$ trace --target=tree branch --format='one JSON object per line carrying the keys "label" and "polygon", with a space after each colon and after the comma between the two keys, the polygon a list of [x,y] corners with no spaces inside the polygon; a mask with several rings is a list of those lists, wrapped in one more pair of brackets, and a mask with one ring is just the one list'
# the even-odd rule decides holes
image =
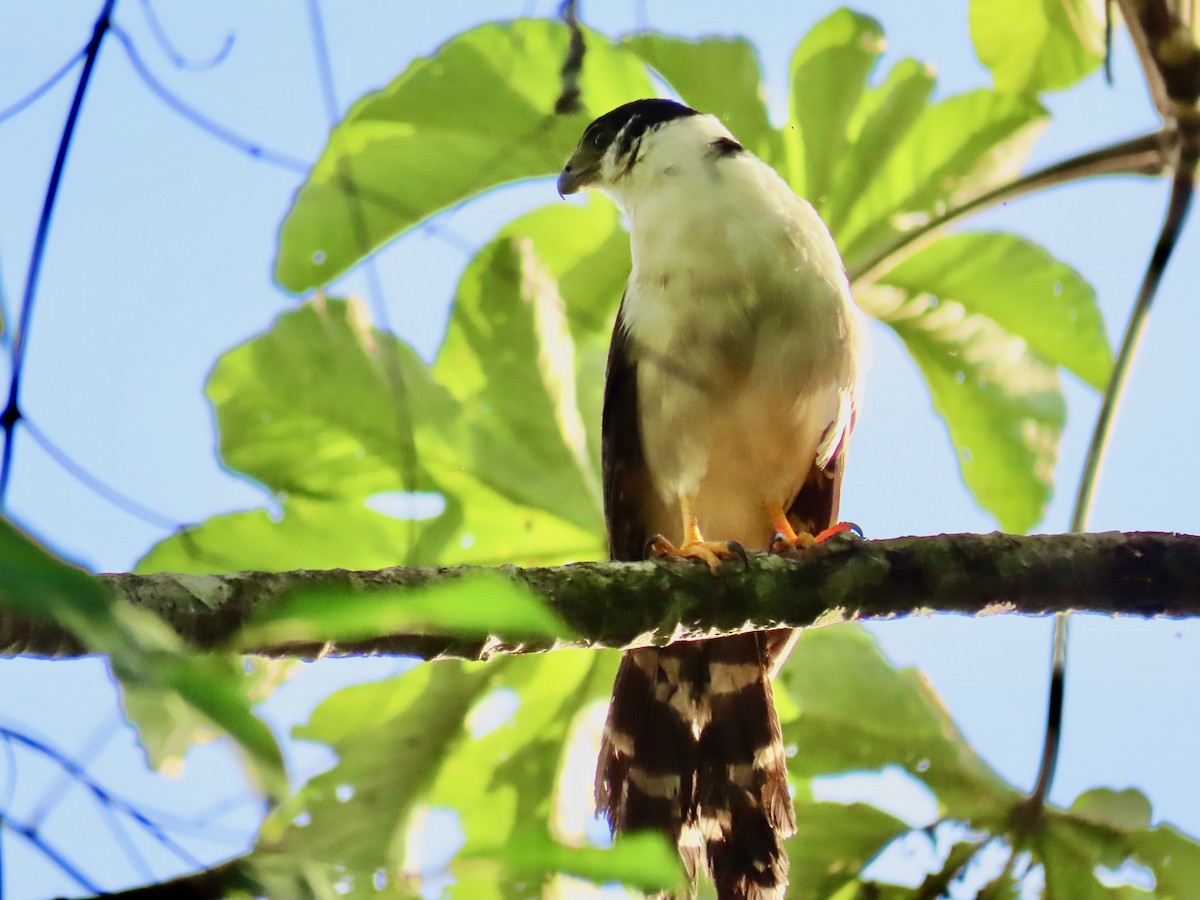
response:
{"label": "tree branch", "polygon": [[[998,533],[910,537],[878,541],[836,540],[791,559],[756,555],[747,566],[727,564],[720,577],[713,578],[702,565],[657,563],[581,563],[552,568],[500,567],[497,571],[541,595],[578,636],[568,640],[514,643],[497,636],[478,638],[433,634],[398,634],[339,644],[308,643],[254,648],[265,655],[310,658],[326,655],[409,655],[424,658],[484,659],[497,654],[543,651],[568,647],[632,647],[773,627],[825,625],[838,621],[880,619],[929,612],[1043,615],[1070,610],[1115,615],[1180,618],[1200,615],[1200,537],[1173,534],[1115,533],[1023,537]],[[359,591],[418,587],[467,575],[472,568],[396,568],[364,572],[340,570],[218,575],[102,575],[119,596],[161,615],[187,642],[200,649],[221,649],[251,613],[299,587],[320,587]],[[65,630],[0,611],[0,656],[77,657],[84,651]]]}

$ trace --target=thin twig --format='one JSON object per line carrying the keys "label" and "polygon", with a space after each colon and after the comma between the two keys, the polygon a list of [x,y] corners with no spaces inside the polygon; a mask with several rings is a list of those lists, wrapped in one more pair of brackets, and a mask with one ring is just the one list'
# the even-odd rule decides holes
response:
{"label": "thin twig", "polygon": [[27,344],[41,266],[44,255],[55,203],[72,138],[103,39],[109,28],[116,0],[105,0],[94,26],[92,36],[86,48],[83,67],[58,147],[35,237],[25,284],[20,319],[17,324],[11,352],[11,370],[8,394],[4,409],[0,414],[0,425],[3,429],[3,448],[0,463],[0,509],[4,508],[7,489],[11,477],[16,428],[21,416],[19,397]]}
{"label": "thin twig", "polygon": [[[1161,229],[1129,317],[1089,444],[1073,507],[1070,530],[1080,534],[1087,530],[1096,486],[1108,447],[1112,424],[1120,405],[1153,302],[1191,206],[1199,148],[1194,136],[1182,145]],[[1068,630],[1067,615],[1056,615],[1053,641],[1051,685],[1044,742],[1038,775],[1029,800],[1031,810],[1040,811],[1048,797],[1054,778],[1061,742]]]}
{"label": "thin twig", "polygon": [[898,262],[898,257],[920,241],[956,220],[994,204],[1014,199],[1032,192],[1088,177],[1117,174],[1158,175],[1164,170],[1166,151],[1172,145],[1176,132],[1171,128],[1163,128],[1135,138],[1082,154],[1046,167],[988,191],[931,219],[921,226],[904,233],[865,261],[848,269],[851,284],[869,284]]}
{"label": "thin twig", "polygon": [[177,69],[192,71],[201,71],[210,69],[223,62],[231,50],[234,43],[234,33],[227,34],[222,44],[214,54],[207,59],[190,59],[182,55],[174,46],[154,11],[151,0],[142,0],[141,4],[147,24],[163,52]]}
{"label": "thin twig", "polygon": [[0,123],[16,115],[30,106],[51,89],[64,77],[87,52],[87,48],[83,47],[77,52],[41,84],[6,108],[0,110]]}

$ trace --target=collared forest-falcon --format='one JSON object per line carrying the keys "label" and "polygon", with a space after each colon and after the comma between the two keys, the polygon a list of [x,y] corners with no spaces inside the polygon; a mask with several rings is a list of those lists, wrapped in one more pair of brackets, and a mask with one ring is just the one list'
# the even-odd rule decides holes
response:
{"label": "collared forest-falcon", "polygon": [[[623,105],[590,124],[557,180],[560,195],[596,187],[612,197],[628,220],[633,264],[614,328],[608,362],[602,422],[602,470],[610,554],[614,560],[641,560],[648,554],[702,561],[714,571],[739,552],[809,546],[837,522],[839,491],[863,367],[862,330],[838,251],[820,216],[773,169],[744,148],[717,118],[666,99],[645,99]],[[625,652],[615,683],[596,774],[596,802],[615,834],[649,827],[676,841],[689,876],[710,872],[721,900],[775,900],[785,893],[788,862],[782,843],[796,828],[771,680],[794,643],[795,632],[779,629]]]}

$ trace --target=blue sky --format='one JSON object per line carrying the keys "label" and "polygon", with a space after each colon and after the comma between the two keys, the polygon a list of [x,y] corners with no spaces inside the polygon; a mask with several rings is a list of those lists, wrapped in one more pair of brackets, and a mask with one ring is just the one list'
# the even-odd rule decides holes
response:
{"label": "blue sky", "polygon": [[[62,186],[30,337],[23,406],[33,423],[72,459],[108,484],[179,524],[266,502],[255,486],[222,470],[202,386],[217,354],[261,331],[295,303],[269,280],[276,229],[302,176],[244,156],[182,120],[144,87],[119,44],[111,39],[102,51]],[[1149,794],[1158,818],[1200,835],[1200,789],[1194,776],[1200,631],[1192,623],[1115,621],[1083,616],[1074,622],[1065,744],[1053,799],[1062,804],[1092,786],[1137,786]],[[307,160],[318,155],[328,130],[304,6],[279,2],[157,5],[162,24],[182,55],[204,59],[234,37],[225,60],[205,71],[175,70],[152,38],[140,2],[121,0],[116,18],[158,77],[187,102],[254,141]],[[1192,225],[1165,280],[1119,420],[1093,514],[1093,529],[1200,531],[1200,426],[1193,411],[1200,310],[1193,297],[1200,270]],[[1040,747],[1051,623],[1000,616],[981,621],[944,617],[889,622],[873,629],[894,661],[926,671],[970,740],[1003,775],[1021,787],[1032,784]],[[951,448],[914,366],[892,335],[876,327],[871,374],[843,498],[843,512],[875,537],[994,529],[962,487]],[[223,749],[195,752],[181,781],[147,776],[128,734],[117,725],[115,699],[101,663],[0,662],[0,722],[33,732],[71,756],[90,751],[96,778],[131,799],[189,818],[242,791]],[[1074,186],[1004,206],[969,223],[1025,233],[1077,268],[1096,286],[1111,336],[1118,337],[1166,204],[1166,183],[1130,178]],[[400,4],[326,4],[325,19],[341,108],[400,73],[409,60],[483,18],[551,12],[555,3]],[[125,571],[166,529],[139,521],[86,489],[22,432],[9,499],[10,513],[63,554],[97,571]],[[45,184],[74,84],[74,74],[29,108],[0,124],[0,275],[6,316],[17,306]],[[759,5],[696,2],[587,4],[588,24],[614,33],[645,26],[681,34],[743,33],[760,48],[770,99],[777,111],[786,95],[787,60],[796,39],[833,4]],[[1047,101],[1056,116],[1030,161],[1040,164],[1149,129],[1156,123],[1124,33],[1116,45],[1114,89],[1097,79]],[[100,3],[61,1],[0,5],[0,109],[25,95],[84,45]],[[426,356],[435,350],[464,251],[419,231],[385,248],[378,261],[392,322]],[[911,54],[934,64],[942,95],[989,83],[968,42],[965,3],[856,4],[880,19],[890,39],[886,63]],[[187,868],[169,854],[145,846],[146,869],[131,861],[81,791],[74,787],[48,804],[43,831],[105,889]],[[1097,398],[1065,375],[1069,413],[1054,501],[1039,531],[1064,530]],[[479,246],[517,212],[557,200],[550,180],[498,191],[441,220]],[[313,666],[266,707],[272,722],[285,729],[335,684],[396,671],[399,662]],[[4,897],[30,898],[71,891],[75,885],[11,835],[3,836]],[[54,769],[21,751],[16,770],[0,755],[0,795],[14,815],[32,818],[56,780]],[[221,819],[230,842],[194,845],[202,860],[237,852],[236,837],[254,826],[252,803]],[[307,774],[323,757],[305,751],[293,760],[296,774]],[[353,272],[337,290],[362,293],[363,279]]]}

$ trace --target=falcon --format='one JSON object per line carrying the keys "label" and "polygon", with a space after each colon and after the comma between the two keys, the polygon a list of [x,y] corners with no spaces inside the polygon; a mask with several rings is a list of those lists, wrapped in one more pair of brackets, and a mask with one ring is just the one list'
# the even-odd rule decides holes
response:
{"label": "falcon", "polygon": [[[718,574],[722,563],[750,551],[805,549],[837,529],[838,499],[861,373],[860,324],[835,242],[816,212],[773,169],[744,148],[717,118],[667,99],[641,99],[619,107],[591,122],[557,180],[560,195],[595,187],[610,196],[628,218],[633,266],[614,326],[608,361],[602,423],[604,502],[611,558],[638,561],[647,555],[700,561]],[[710,873],[721,900],[770,900],[784,896],[788,863],[782,842],[797,829],[771,683],[798,633],[781,629],[627,651],[616,678],[596,773],[596,803],[615,835],[639,829],[659,829],[676,843],[689,876]]]}

